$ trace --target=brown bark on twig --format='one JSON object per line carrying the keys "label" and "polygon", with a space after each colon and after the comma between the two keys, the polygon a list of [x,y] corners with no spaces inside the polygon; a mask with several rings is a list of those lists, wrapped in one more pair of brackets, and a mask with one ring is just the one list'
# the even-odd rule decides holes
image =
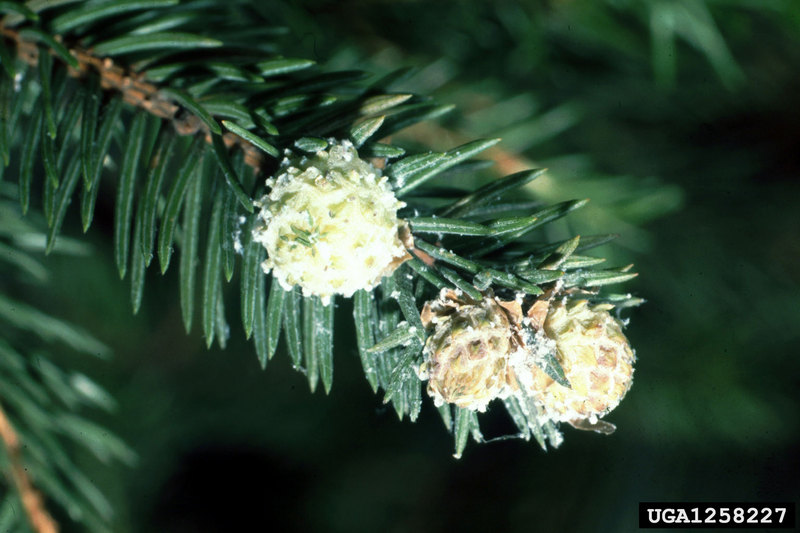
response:
{"label": "brown bark on twig", "polygon": [[10,477],[18,492],[27,516],[34,531],[38,533],[58,533],[59,529],[58,525],[50,515],[46,508],[41,494],[33,485],[22,462],[20,441],[17,434],[0,405],[0,437],[5,445],[10,465]]}
{"label": "brown bark on twig", "polygon": [[[86,77],[91,71],[98,73],[102,89],[118,91],[127,103],[145,110],[154,115],[172,122],[177,132],[182,135],[193,135],[201,132],[205,134],[207,142],[211,142],[211,135],[206,125],[197,117],[180,108],[177,104],[161,95],[157,85],[147,82],[142,74],[128,70],[116,64],[109,58],[103,58],[93,55],[92,50],[79,47],[73,47],[68,50],[79,62],[79,69],[69,68],[69,75],[76,78]],[[443,139],[450,139],[458,144],[462,144],[468,140],[464,136],[433,123],[427,122],[414,125],[399,136],[414,138],[418,143],[435,144]],[[496,162],[499,175],[507,175],[531,168],[532,162],[496,146],[486,150],[486,157]],[[222,137],[227,147],[238,145],[245,153],[245,162],[257,172],[262,171],[265,160],[264,154],[250,143],[237,135],[227,131]],[[24,40],[16,30],[0,27],[0,34],[16,43],[18,54],[25,62],[35,66],[38,62],[39,48],[36,43]]]}
{"label": "brown bark on twig", "polygon": [[[99,75],[101,87],[106,90],[113,90],[119,92],[126,103],[140,108],[156,116],[170,121],[180,135],[194,135],[200,133],[205,134],[207,142],[211,143],[211,135],[206,125],[197,117],[189,113],[169,99],[161,95],[157,85],[145,81],[144,76],[115,64],[110,58],[101,58],[92,54],[92,50],[79,47],[73,47],[68,49],[80,66],[76,69],[71,67],[67,70],[71,77],[78,78],[86,77],[93,71]],[[263,153],[246,140],[232,133],[228,132],[223,134],[223,139],[227,148],[237,144],[245,153],[245,162],[257,172],[261,171],[265,159]],[[22,60],[33,66],[37,65],[40,49],[36,43],[24,40],[16,30],[0,27],[0,35],[16,42],[17,52]],[[51,51],[52,56],[59,58]]]}

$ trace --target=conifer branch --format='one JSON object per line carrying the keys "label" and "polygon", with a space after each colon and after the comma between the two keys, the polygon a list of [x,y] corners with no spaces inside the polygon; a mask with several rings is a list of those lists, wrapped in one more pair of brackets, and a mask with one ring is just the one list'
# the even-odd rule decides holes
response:
{"label": "conifer branch", "polygon": [[[446,140],[447,144],[460,145],[470,141],[473,138],[433,121],[422,121],[398,133],[396,138],[401,140],[406,139],[428,146],[434,146]],[[505,176],[537,167],[535,162],[520,154],[509,151],[499,144],[487,148],[482,154],[484,158],[493,161],[497,176]]]}
{"label": "conifer branch", "polygon": [[[548,391],[537,382],[558,366],[545,333],[524,330],[521,305],[528,306],[554,284],[584,303],[566,308],[553,306],[553,314],[580,315],[587,325],[602,322],[612,334],[620,328],[606,315],[616,301],[628,302],[630,295],[601,295],[595,288],[631,278],[627,269],[588,269],[602,260],[573,254],[606,241],[606,236],[575,237],[564,242],[541,244],[533,231],[585,205],[581,198],[550,205],[510,196],[544,172],[494,147],[500,139],[467,140],[432,125],[414,135],[416,143],[439,145],[443,136],[459,145],[442,151],[416,151],[380,142],[411,125],[431,120],[451,109],[417,95],[388,93],[399,72],[365,84],[363,71],[297,73],[315,62],[276,55],[274,49],[238,39],[239,23],[210,35],[199,14],[172,20],[167,0],[163,9],[133,20],[121,14],[148,8],[136,2],[87,4],[18,30],[10,19],[0,21],[1,52],[14,43],[20,62],[38,66],[28,93],[36,98],[26,140],[20,145],[20,201],[27,210],[38,145],[44,169],[43,208],[49,225],[48,250],[56,240],[66,208],[83,173],[81,212],[85,231],[91,222],[103,168],[114,133],[120,148],[114,222],[114,255],[121,278],[130,270],[134,313],[141,305],[145,270],[152,260],[156,234],[162,274],[167,270],[180,214],[180,299],[185,328],[192,327],[197,277],[202,278],[202,331],[209,345],[216,338],[224,349],[228,331],[223,302],[222,275],[230,282],[236,268],[236,247],[243,253],[241,280],[242,326],[253,337],[260,365],[267,366],[283,333],[293,365],[307,374],[312,392],[320,381],[328,393],[333,379],[333,298],[355,297],[354,315],[362,364],[373,391],[381,388],[399,416],[415,420],[421,410],[423,382],[455,436],[457,457],[469,438],[482,442],[477,415],[493,399],[503,399],[523,438],[559,445],[558,422],[572,421],[558,404],[543,412],[537,398]],[[484,323],[496,361],[474,375],[492,371],[492,379],[459,384],[458,364],[451,375],[441,373],[461,351],[443,349],[460,335],[469,348],[482,339],[461,335]],[[470,192],[460,186],[435,185],[446,173],[457,174],[476,169],[474,157],[485,151],[507,175]],[[26,106],[16,87],[29,80],[15,74],[14,60],[3,61],[12,81],[3,79],[15,120]],[[466,329],[448,317],[460,309],[466,317],[492,315]],[[194,137],[193,144],[172,150],[175,136],[161,130],[169,121],[178,135]],[[281,147],[287,155],[266,182],[253,178],[281,157]],[[595,412],[576,413],[588,417],[604,415],[620,398],[613,395]],[[138,110],[126,128],[119,118],[123,102]],[[422,321],[420,307],[444,312],[436,321]],[[70,91],[64,74],[90,87]],[[116,94],[104,107],[99,90]],[[473,396],[455,397],[450,393],[475,389]],[[105,107],[96,142],[92,131]],[[569,364],[557,384],[569,383]],[[528,376],[515,386],[511,374]],[[115,60],[124,53],[139,60]],[[216,53],[199,52],[208,47],[220,48]],[[166,19],[170,32],[158,31]]]}
{"label": "conifer branch", "polygon": [[[69,46],[66,51],[77,61],[77,68],[68,64],[68,75],[74,78],[85,78],[93,72],[99,76],[101,89],[119,92],[126,103],[146,111],[154,116],[170,121],[179,135],[192,135],[203,133],[207,143],[211,144],[213,140],[208,125],[197,115],[175,103],[174,99],[164,94],[158,85],[145,81],[143,74],[119,66],[110,58],[96,56],[91,49],[85,49],[79,46]],[[14,41],[20,59],[34,67],[38,64],[40,49],[35,42],[27,39],[18,31],[0,25],[0,34],[5,38]],[[227,148],[237,145],[243,150],[246,164],[258,172],[263,168],[264,153],[243,137],[234,133],[226,132],[221,136]],[[57,59],[62,57],[49,47],[48,52]],[[61,44],[62,38],[57,35],[54,39]]]}
{"label": "conifer branch", "polygon": [[58,525],[46,509],[41,493],[33,485],[22,462],[21,453],[21,444],[17,434],[0,404],[0,436],[5,446],[10,464],[10,471],[13,483],[16,487],[31,525],[36,533],[58,533],[59,529]]}

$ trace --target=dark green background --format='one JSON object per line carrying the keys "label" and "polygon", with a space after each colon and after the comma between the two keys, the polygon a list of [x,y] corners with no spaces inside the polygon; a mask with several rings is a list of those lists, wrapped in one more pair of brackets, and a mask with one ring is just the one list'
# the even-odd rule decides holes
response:
{"label": "dark green background", "polygon": [[[675,49],[653,48],[662,2],[551,2],[307,2],[304,8],[275,8],[291,29],[286,48],[338,68],[362,68],[379,74],[402,65],[420,69],[403,86],[460,106],[458,111],[439,122],[440,128],[468,138],[501,134],[506,150],[550,168],[550,178],[531,192],[550,202],[591,196],[591,208],[543,236],[557,239],[573,233],[621,232],[619,241],[595,252],[616,264],[634,263],[640,276],[625,287],[648,302],[631,313],[627,333],[638,356],[634,386],[625,401],[608,417],[619,429],[608,437],[566,429],[562,448],[543,453],[535,443],[513,440],[469,446],[461,461],[452,459],[452,439],[429,403],[417,423],[402,422],[372,394],[360,370],[346,301],[337,316],[334,386],[330,396],[309,393],[304,376],[292,370],[282,345],[264,373],[259,369],[252,346],[243,340],[234,304],[228,305],[232,334],[228,349],[206,351],[197,329],[187,338],[180,321],[176,271],[163,278],[149,273],[143,311],[131,316],[127,285],[115,278],[110,243],[112,197],[104,198],[107,224],[96,223],[89,236],[97,250],[92,260],[53,258],[54,279],[46,296],[64,317],[83,325],[114,348],[113,362],[64,361],[85,368],[117,397],[121,408],[105,421],[141,455],[137,468],[106,467],[87,457],[82,464],[119,509],[115,531],[494,531],[630,531],[636,528],[639,501],[797,501],[800,494],[798,445],[798,327],[800,323],[800,217],[797,213],[800,185],[800,9],[796,2],[693,2],[708,7],[708,19],[691,10],[677,14]],[[482,417],[488,437],[512,430],[499,411]],[[679,33],[698,23],[700,43],[718,44],[706,49]],[[396,142],[426,144],[416,129]],[[731,55],[718,51],[719,36]]]}

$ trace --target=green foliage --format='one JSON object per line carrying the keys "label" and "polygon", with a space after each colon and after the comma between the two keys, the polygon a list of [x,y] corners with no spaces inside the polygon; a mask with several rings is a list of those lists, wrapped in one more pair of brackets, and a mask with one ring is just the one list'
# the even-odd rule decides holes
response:
{"label": "green foliage", "polygon": [[[326,141],[306,134],[348,136],[369,151],[371,141],[443,112],[444,108],[407,95],[375,92],[388,88],[389,79],[374,85],[361,85],[362,73],[351,72],[306,74],[313,62],[270,57],[256,50],[241,51],[229,31],[216,31],[214,40],[199,33],[198,21],[191,17],[169,18],[192,9],[192,2],[176,7],[174,2],[122,2],[70,8],[48,14],[37,22],[36,34],[60,31],[65,42],[78,44],[91,36],[94,53],[111,56],[136,54],[141,75],[159,81],[158,98],[175,104],[183,115],[173,115],[173,120],[198,119],[194,127],[211,135],[210,148],[197,139],[191,148],[159,119],[147,119],[143,110],[137,110],[119,146],[121,158],[115,209],[115,258],[122,278],[133,265],[132,295],[134,310],[141,305],[145,269],[150,263],[154,235],[158,232],[161,272],[168,270],[180,206],[184,204],[179,243],[182,249],[180,294],[185,328],[190,331],[195,307],[195,273],[201,264],[203,333],[209,346],[219,328],[219,343],[225,343],[224,314],[220,278],[231,279],[235,268],[232,231],[241,211],[252,212],[252,196],[261,188],[249,177],[242,181],[244,167],[236,171],[215,114],[203,106],[209,100],[243,105],[224,126],[248,146],[254,145],[269,156],[261,170],[275,166],[268,161],[289,146],[311,152],[324,148]],[[447,248],[470,250],[468,256],[429,246],[420,238],[418,248],[457,268],[411,264],[413,275],[418,270],[438,288],[448,285],[478,296],[478,291],[496,287],[539,294],[539,285],[559,279],[552,272],[526,271],[524,277],[506,270],[506,262],[522,250],[509,256],[502,251],[535,229],[584,204],[580,201],[566,203],[525,216],[498,217],[490,208],[493,203],[541,174],[541,170],[519,173],[462,196],[435,215],[410,218],[412,232],[441,235]],[[109,142],[124,120],[115,97],[98,108],[97,77],[105,72],[90,71],[76,83],[69,79],[60,63],[53,64],[48,49],[40,50],[39,77],[25,76],[33,108],[44,102],[44,117],[27,125],[34,138],[22,147],[22,161],[31,157],[25,150],[41,138],[45,172],[56,191],[50,195],[50,243],[54,243],[81,170],[84,177],[84,227],[89,227],[102,161],[110,154]],[[411,154],[389,164],[386,170],[400,199],[423,190],[429,181],[499,142],[498,138],[468,143],[448,151]],[[242,301],[245,335],[250,335],[254,324],[262,324],[256,340],[263,365],[276,348],[278,319],[283,308],[278,297],[268,299],[266,319],[256,315],[260,308],[249,294],[256,268],[251,256],[248,274],[239,277],[246,288]],[[330,358],[317,353],[317,341],[308,338],[317,305],[304,299],[302,310],[307,371],[313,389],[317,364]],[[80,145],[65,171],[62,185],[49,138],[65,147],[73,143]],[[626,280],[615,272],[572,275],[564,279],[573,285]],[[212,55],[214,71],[203,76],[199,58],[209,61],[208,45],[224,48],[226,62]],[[220,176],[240,205],[227,206],[219,192]],[[152,25],[133,27],[123,13],[137,12]],[[248,11],[244,5],[214,8],[223,16]],[[420,303],[411,296],[401,300],[406,318]],[[29,190],[32,168],[25,166],[19,181]],[[158,33],[160,16],[169,21],[170,29],[184,32]],[[88,122],[105,117],[96,140]],[[526,210],[526,203],[503,204],[503,212]],[[82,96],[83,106],[72,106],[66,114],[66,101]],[[156,140],[170,148],[150,154]],[[142,54],[158,50],[158,65]],[[199,258],[202,234],[206,234],[204,261]],[[409,209],[427,210],[408,197]],[[58,138],[54,109],[60,109],[58,127],[63,132]],[[136,184],[143,173],[150,176],[143,187]],[[60,100],[53,102],[51,78]],[[203,199],[210,193],[216,198],[212,206]],[[480,282],[465,280],[463,273],[474,275]],[[254,249],[245,233],[243,247]],[[103,28],[95,39],[92,29]],[[469,259],[487,258],[480,264]],[[524,251],[535,256],[535,247]],[[101,35],[115,35],[104,41]]]}
{"label": "green foliage", "polygon": [[[132,308],[137,313],[146,297],[147,271],[156,252],[161,274],[167,273],[175,247],[179,250],[178,294],[184,328],[189,333],[198,314],[206,346],[225,346],[230,334],[225,299],[229,292],[238,293],[242,328],[263,368],[278,350],[281,334],[294,367],[306,374],[312,393],[321,382],[326,393],[333,387],[334,302],[325,306],[319,298],[283,288],[263,272],[264,249],[252,237],[254,200],[264,194],[264,176],[274,173],[285,150],[313,153],[328,146],[328,138],[351,139],[363,157],[381,157],[395,194],[408,205],[400,216],[408,220],[414,237],[411,259],[372,291],[360,291],[353,297],[353,316],[362,368],[372,391],[380,390],[399,416],[417,420],[422,406],[422,385],[416,374],[426,337],[418,310],[442,288],[454,288],[478,299],[486,290],[513,298],[518,293],[538,295],[555,283],[586,289],[623,282],[635,276],[628,267],[597,269],[603,259],[574,254],[610,240],[609,236],[578,236],[553,244],[545,228],[585,205],[586,199],[542,205],[524,190],[544,169],[524,170],[474,188],[481,162],[473,159],[499,143],[494,135],[438,152],[380,142],[408,127],[441,116],[454,108],[395,88],[406,72],[400,69],[374,81],[361,71],[325,71],[310,60],[283,57],[278,51],[280,28],[257,7],[248,2],[163,1],[33,2],[24,5],[2,1],[4,36],[0,49],[5,75],[0,82],[3,116],[0,140],[5,166],[17,172],[19,202],[23,213],[43,212],[48,225],[45,253],[58,251],[69,206],[78,193],[84,233],[92,223],[101,189],[115,190],[113,255],[120,278],[130,275]],[[535,405],[508,400],[505,405],[522,438],[558,444],[553,424],[540,428]],[[443,422],[454,433],[456,457],[461,455],[469,438],[483,440],[476,413],[443,408]],[[0,316],[19,330],[36,323],[62,327],[20,304],[21,314]],[[590,290],[593,298],[623,307],[641,302],[629,295],[605,295]],[[83,483],[85,495],[102,519],[108,519],[103,504]],[[15,254],[15,264],[44,275],[33,258]],[[35,47],[36,67],[22,61],[21,48]],[[578,111],[566,109],[559,120],[571,124]],[[225,282],[237,281],[239,291],[227,291]],[[115,66],[89,60],[112,58]],[[96,448],[95,454],[114,454],[106,448]],[[121,455],[118,442],[107,447]]]}
{"label": "green foliage", "polygon": [[[114,513],[108,500],[83,471],[70,449],[84,449],[103,463],[121,462],[133,466],[137,456],[119,437],[87,417],[90,411],[100,410],[112,413],[117,409],[116,401],[102,388],[82,372],[63,369],[57,354],[66,350],[97,357],[108,358],[110,349],[82,329],[7,295],[13,283],[23,282],[47,290],[48,273],[39,260],[49,250],[62,254],[85,255],[90,252],[84,244],[64,239],[54,249],[40,228],[44,221],[30,214],[23,219],[9,184],[0,184],[0,249],[12,252],[0,254],[0,395],[0,404],[19,440],[26,473],[37,487],[66,511],[70,518],[81,523],[90,531],[108,531]],[[9,475],[0,485],[3,503],[0,520],[8,530],[27,530],[29,526],[14,483]],[[16,453],[4,442],[0,447],[0,462],[4,470],[10,469]]]}

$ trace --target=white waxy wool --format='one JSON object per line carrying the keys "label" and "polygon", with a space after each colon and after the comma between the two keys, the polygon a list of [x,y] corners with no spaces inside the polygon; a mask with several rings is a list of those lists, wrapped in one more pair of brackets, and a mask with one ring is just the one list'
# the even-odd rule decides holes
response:
{"label": "white waxy wool", "polygon": [[276,177],[266,181],[271,191],[254,204],[260,208],[259,217],[262,223],[253,231],[253,238],[267,249],[268,257],[262,265],[265,272],[271,272],[286,291],[296,285],[301,287],[305,296],[316,295],[327,305],[333,295],[350,296],[359,289],[371,289],[396,268],[407,254],[399,233],[405,224],[397,218],[397,210],[405,205],[397,199],[379,169],[359,158],[356,150],[349,141],[331,141],[328,147],[312,156],[288,157],[282,164]]}

